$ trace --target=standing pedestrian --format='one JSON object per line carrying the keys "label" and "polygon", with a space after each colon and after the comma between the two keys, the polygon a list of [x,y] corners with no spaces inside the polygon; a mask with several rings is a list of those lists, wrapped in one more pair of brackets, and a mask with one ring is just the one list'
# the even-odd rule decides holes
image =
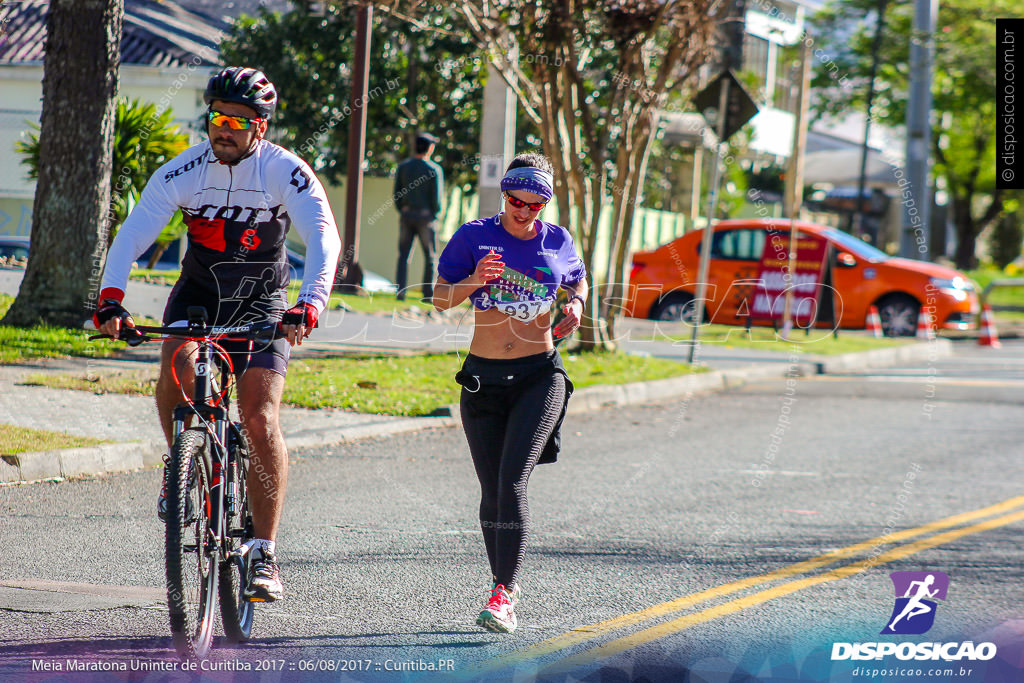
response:
{"label": "standing pedestrian", "polygon": [[[504,198],[503,211],[492,217],[471,221],[461,226],[441,254],[433,301],[435,308],[442,311],[469,299],[474,307],[474,330],[469,353],[455,380],[463,386],[460,401],[462,421],[481,488],[480,521],[493,581],[486,606],[475,622],[490,631],[510,633],[518,626],[514,608],[522,592],[519,580],[529,534],[528,481],[536,463],[554,462],[559,448],[559,432],[572,387],[553,340],[570,334],[579,327],[588,293],[585,267],[566,228],[539,220],[537,216],[554,194],[551,162],[540,154],[524,153],[512,160],[500,184]],[[561,286],[570,294],[564,319],[552,329],[551,307]]]}
{"label": "standing pedestrian", "polygon": [[415,154],[398,165],[396,173],[393,196],[394,202],[400,213],[398,259],[396,272],[397,300],[404,300],[407,287],[407,273],[411,251],[414,239],[419,239],[424,254],[424,269],[422,289],[424,299],[431,299],[437,249],[436,234],[437,221],[442,209],[444,189],[444,178],[442,168],[431,160],[438,138],[428,133],[419,133],[415,141]]}

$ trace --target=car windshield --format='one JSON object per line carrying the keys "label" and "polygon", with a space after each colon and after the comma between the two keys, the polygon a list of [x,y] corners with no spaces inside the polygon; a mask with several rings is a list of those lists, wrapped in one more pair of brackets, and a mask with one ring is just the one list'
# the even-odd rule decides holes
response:
{"label": "car windshield", "polygon": [[888,260],[890,257],[882,251],[858,238],[834,228],[828,228],[822,231],[824,235],[852,253],[856,256],[872,262],[878,262]]}

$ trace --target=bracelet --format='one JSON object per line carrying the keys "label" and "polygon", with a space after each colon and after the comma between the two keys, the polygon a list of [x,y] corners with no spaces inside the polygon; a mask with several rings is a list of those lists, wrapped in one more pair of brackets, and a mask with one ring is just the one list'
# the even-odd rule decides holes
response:
{"label": "bracelet", "polygon": [[579,300],[585,310],[586,302],[582,296],[578,294],[574,294],[568,299],[567,305],[571,305],[574,300]]}

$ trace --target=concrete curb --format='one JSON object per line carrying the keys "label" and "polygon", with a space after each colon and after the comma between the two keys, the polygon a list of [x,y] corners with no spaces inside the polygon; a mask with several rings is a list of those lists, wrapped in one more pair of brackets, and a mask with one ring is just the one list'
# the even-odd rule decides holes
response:
{"label": "concrete curb", "polygon": [[[816,374],[815,363],[800,362],[788,364],[759,365],[745,368],[697,373],[674,378],[616,385],[603,385],[586,387],[575,390],[567,408],[567,415],[582,414],[610,407],[635,405],[679,398],[687,398],[693,394],[712,392],[740,386],[757,380]],[[446,407],[455,423],[461,425],[459,404],[452,404]]]}
{"label": "concrete curb", "polygon": [[[136,441],[88,447],[23,453],[0,458],[0,485],[25,484],[112,473],[120,473],[158,466],[163,462],[162,457],[167,450],[163,441]],[[323,446],[454,425],[451,417],[410,418],[387,422],[330,430],[325,430],[284,438],[289,449]]]}
{"label": "concrete curb", "polygon": [[912,361],[933,361],[953,355],[953,343],[949,339],[937,338],[936,339],[898,347],[847,354],[830,358],[822,357],[818,362],[819,374],[846,372],[893,365],[898,363]]}
{"label": "concrete curb", "polygon": [[285,438],[288,449],[324,446],[365,439],[423,430],[439,427],[447,427],[453,424],[450,417],[441,416],[435,417],[409,418],[388,422],[321,431],[306,435],[299,435]]}
{"label": "concrete curb", "polygon": [[166,449],[165,443],[156,441],[137,441],[88,447],[22,453],[0,458],[0,484],[27,483],[48,480],[55,480],[106,473],[123,472],[156,466],[162,462],[162,456]]}
{"label": "concrete curb", "polygon": [[804,363],[761,365],[745,368],[699,373],[673,378],[617,385],[605,385],[586,387],[574,392],[568,410],[568,414],[577,414],[614,406],[625,406],[683,397],[697,393],[711,392],[744,385],[752,381],[785,377],[790,375],[801,376],[814,373],[813,365]]}
{"label": "concrete curb", "polygon": [[[602,385],[577,389],[569,403],[568,414],[580,414],[614,406],[626,406],[672,399],[737,387],[751,382],[794,376],[849,372],[910,361],[935,360],[953,355],[953,343],[946,338],[916,344],[831,357],[800,358],[790,363],[759,364],[744,368],[697,373],[675,378],[617,385]],[[159,465],[165,449],[164,442],[148,441],[110,444],[93,447],[25,453],[0,458],[0,486],[136,470]],[[407,418],[380,423],[286,435],[288,449],[323,446],[461,424],[459,406],[454,404],[446,407],[439,417]]]}

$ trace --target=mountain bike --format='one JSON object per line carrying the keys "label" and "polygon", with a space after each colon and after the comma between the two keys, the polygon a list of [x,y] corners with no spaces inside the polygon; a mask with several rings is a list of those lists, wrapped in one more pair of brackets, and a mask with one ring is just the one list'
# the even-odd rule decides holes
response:
{"label": "mountain bike", "polygon": [[[194,369],[195,382],[192,397],[186,395],[172,359],[172,375],[184,399],[173,412],[173,442],[166,469],[165,564],[170,628],[175,648],[182,659],[203,659],[211,649],[215,624],[215,606],[219,595],[221,618],[227,642],[244,642],[250,638],[255,606],[242,595],[248,582],[247,543],[254,535],[246,487],[248,464],[247,442],[241,424],[232,421],[229,414],[234,375],[231,358],[217,341],[244,340],[263,345],[282,335],[275,323],[221,327],[209,327],[205,307],[189,307],[187,327],[123,327],[119,338],[133,347],[148,341],[181,340],[195,342]],[[111,338],[107,335],[95,335],[89,339]],[[191,345],[181,345],[179,353]]]}

